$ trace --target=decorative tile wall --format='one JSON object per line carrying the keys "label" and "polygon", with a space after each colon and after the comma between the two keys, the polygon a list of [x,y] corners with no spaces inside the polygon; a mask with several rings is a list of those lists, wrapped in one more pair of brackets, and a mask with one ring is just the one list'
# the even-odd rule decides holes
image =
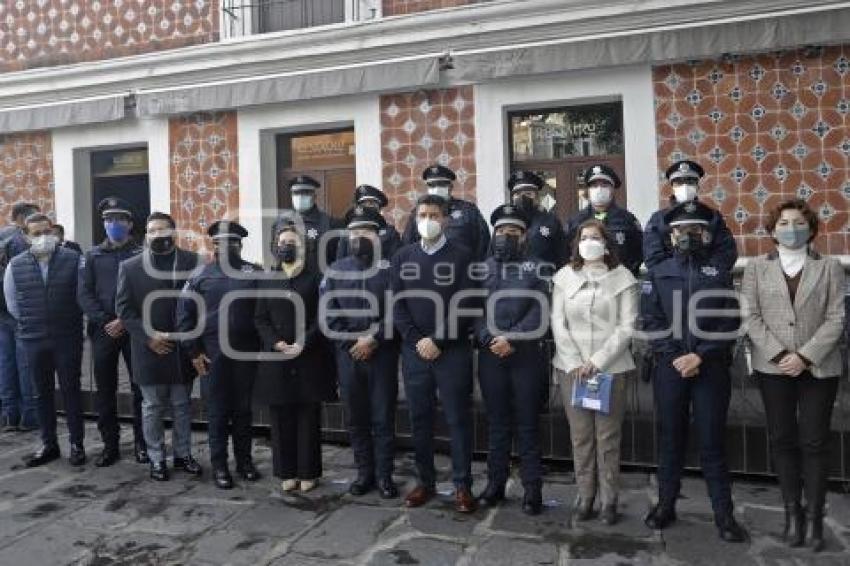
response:
{"label": "decorative tile wall", "polygon": [[104,59],[216,41],[219,33],[219,0],[4,0],[0,5],[0,72]]}
{"label": "decorative tile wall", "polygon": [[487,0],[383,0],[382,7],[383,16],[389,16],[413,13],[437,9],[461,6],[475,3],[479,3]]}
{"label": "decorative tile wall", "polygon": [[44,212],[52,214],[54,210],[54,191],[53,160],[50,134],[46,132],[31,132],[0,136],[0,225],[7,225],[10,221],[11,206],[20,201],[34,202],[40,206]]}
{"label": "decorative tile wall", "polygon": [[380,101],[383,186],[389,200],[387,216],[399,229],[403,228],[417,198],[426,192],[421,176],[423,169],[436,162],[454,170],[458,177],[452,193],[458,198],[476,201],[476,176],[473,86],[464,87],[382,96]]}
{"label": "decorative tile wall", "polygon": [[702,183],[701,198],[723,212],[743,255],[756,255],[773,249],[763,227],[768,211],[783,200],[796,197],[804,198],[818,213],[823,223],[815,246],[825,254],[850,254],[850,225],[847,218],[850,201],[850,136],[847,126],[850,109],[850,46],[802,49],[760,55],[660,66],[653,70],[655,97],[659,179],[663,199],[670,193],[662,172],[679,158],[696,158],[708,172]]}
{"label": "decorative tile wall", "polygon": [[206,237],[207,227],[216,220],[237,218],[239,204],[238,173],[237,117],[235,111],[227,112],[199,113],[172,118],[169,123],[171,211],[179,229],[195,231],[195,237],[185,238],[183,243],[195,249]]}

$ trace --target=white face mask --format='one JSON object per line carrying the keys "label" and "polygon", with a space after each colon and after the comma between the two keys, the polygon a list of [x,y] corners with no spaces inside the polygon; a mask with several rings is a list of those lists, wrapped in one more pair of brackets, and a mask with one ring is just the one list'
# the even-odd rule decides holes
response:
{"label": "white face mask", "polygon": [[304,212],[312,208],[313,204],[313,196],[309,194],[292,194],[292,200],[293,208],[298,212]]}
{"label": "white face mask", "polygon": [[430,240],[436,239],[442,233],[442,227],[439,221],[431,219],[421,219],[417,221],[417,230],[419,234],[423,239]]}
{"label": "white face mask", "polygon": [[673,190],[677,202],[685,202],[693,200],[697,196],[698,187],[696,184],[692,184],[688,184],[674,185]]}
{"label": "white face mask", "polygon": [[55,235],[49,234],[45,234],[32,238],[31,243],[31,252],[37,256],[43,256],[51,254],[55,249],[58,243],[58,239]]}
{"label": "white face mask", "polygon": [[580,240],[578,247],[579,255],[586,261],[594,261],[599,259],[604,256],[606,251],[604,242],[594,239]]}
{"label": "white face mask", "polygon": [[590,187],[588,193],[590,203],[595,206],[606,206],[612,201],[612,191],[610,187],[604,186],[597,186],[595,187]]}
{"label": "white face mask", "polygon": [[447,185],[437,185],[435,186],[428,186],[428,194],[432,195],[437,196],[445,200],[450,200],[450,187]]}

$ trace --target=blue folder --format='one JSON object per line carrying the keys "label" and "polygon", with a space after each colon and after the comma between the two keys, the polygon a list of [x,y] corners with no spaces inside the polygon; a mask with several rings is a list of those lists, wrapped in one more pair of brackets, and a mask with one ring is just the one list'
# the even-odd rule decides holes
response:
{"label": "blue folder", "polygon": [[571,405],[575,407],[598,412],[605,414],[609,414],[610,410],[610,403],[613,380],[613,376],[607,373],[600,372],[595,374],[590,378],[586,380],[574,379],[571,401]]}

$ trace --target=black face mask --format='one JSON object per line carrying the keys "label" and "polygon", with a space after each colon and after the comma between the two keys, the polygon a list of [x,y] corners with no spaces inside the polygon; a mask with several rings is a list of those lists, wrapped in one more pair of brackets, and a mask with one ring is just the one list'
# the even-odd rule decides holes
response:
{"label": "black face mask", "polygon": [[520,250],[519,237],[514,235],[498,235],[493,238],[492,243],[494,256],[497,260],[504,261],[515,259],[518,257]]}
{"label": "black face mask", "polygon": [[162,236],[153,238],[149,242],[150,251],[156,254],[166,254],[170,252],[174,249],[175,245],[174,236]]}
{"label": "black face mask", "polygon": [[685,233],[677,237],[676,248],[681,254],[691,255],[700,253],[704,248],[704,243],[701,234]]}
{"label": "black face mask", "polygon": [[349,250],[351,255],[366,261],[371,261],[374,254],[374,247],[373,243],[369,238],[363,237],[357,237],[351,239],[349,242]]}
{"label": "black face mask", "polygon": [[515,204],[517,208],[526,213],[533,212],[536,208],[534,199],[528,196],[524,195],[515,200]]}
{"label": "black face mask", "polygon": [[276,251],[276,257],[284,263],[292,263],[296,261],[297,257],[297,246],[292,243],[287,243],[278,247]]}

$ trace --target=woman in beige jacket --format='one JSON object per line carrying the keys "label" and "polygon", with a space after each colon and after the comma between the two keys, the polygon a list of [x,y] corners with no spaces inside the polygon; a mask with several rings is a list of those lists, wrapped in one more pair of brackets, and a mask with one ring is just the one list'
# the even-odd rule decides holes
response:
{"label": "woman in beige jacket", "polygon": [[[602,223],[592,218],[580,225],[573,245],[572,262],[557,272],[553,280],[552,329],[556,350],[553,363],[561,390],[570,426],[576,477],[579,491],[576,506],[576,520],[586,520],[591,517],[598,488],[601,501],[602,521],[607,524],[616,523],[621,431],[626,403],[626,374],[636,367],[629,348],[633,334],[639,305],[637,281],[627,268],[620,264],[613,251],[614,247]],[[591,378],[597,371],[613,375],[609,414],[570,406],[574,380]]]}

